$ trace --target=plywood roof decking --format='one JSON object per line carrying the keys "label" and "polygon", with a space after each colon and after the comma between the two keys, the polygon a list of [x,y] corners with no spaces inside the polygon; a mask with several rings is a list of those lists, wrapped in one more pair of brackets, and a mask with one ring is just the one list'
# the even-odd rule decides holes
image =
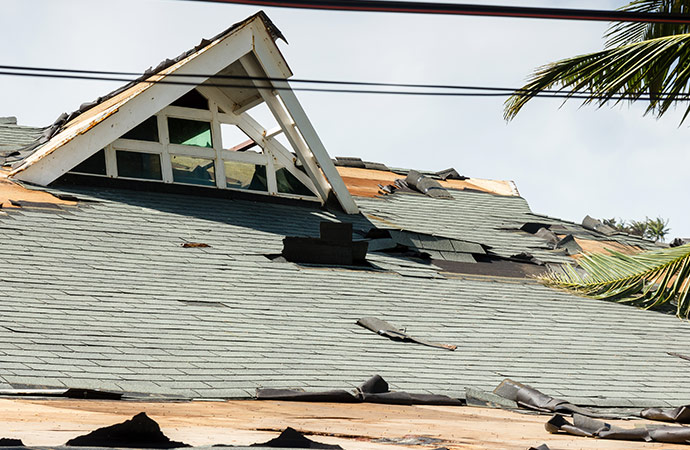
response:
{"label": "plywood roof decking", "polygon": [[[389,171],[358,168],[338,166],[337,169],[351,194],[355,196],[366,197],[374,197],[378,196],[380,191],[379,184],[384,185],[393,184],[396,180],[405,178],[405,176]],[[441,185],[445,187],[459,190],[470,189],[499,195],[512,196],[518,195],[513,182],[507,181],[488,180],[480,179],[468,179],[466,180],[452,180],[440,181]]]}
{"label": "plywood roof decking", "polygon": [[2,208],[19,208],[12,204],[11,200],[17,202],[26,202],[50,205],[55,205],[72,206],[76,205],[76,201],[63,200],[47,192],[33,189],[28,189],[19,184],[7,179],[0,171],[0,204]]}
{"label": "plywood roof decking", "polygon": [[[272,439],[281,430],[289,426],[308,434],[311,439],[321,442],[340,445],[346,450],[401,450],[405,448],[431,449],[441,447],[457,450],[497,449],[506,450],[523,450],[547,442],[552,450],[633,450],[682,449],[688,446],[653,443],[592,439],[563,435],[551,435],[544,430],[544,423],[549,419],[548,415],[528,415],[502,410],[467,407],[414,406],[253,401],[159,403],[147,402],[72,400],[18,400],[0,399],[0,420],[3,424],[3,435],[19,438],[28,446],[54,446],[100,427],[121,422],[142,411],[158,422],[162,430],[169,438],[196,446],[206,446],[216,444],[247,445]],[[425,445],[408,446],[394,443],[407,436],[422,436],[441,440]],[[645,420],[614,421],[608,423],[628,428],[653,423]],[[391,439],[393,443],[379,443],[378,439]]]}

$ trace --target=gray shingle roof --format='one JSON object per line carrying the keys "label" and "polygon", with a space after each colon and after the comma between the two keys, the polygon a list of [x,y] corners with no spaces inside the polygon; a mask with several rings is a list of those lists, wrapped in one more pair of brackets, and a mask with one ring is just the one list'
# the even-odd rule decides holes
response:
{"label": "gray shingle roof", "polygon": [[[44,130],[43,128],[16,125],[9,123],[0,123],[0,165],[4,163],[8,158],[8,156],[34,143],[41,137]],[[11,160],[21,159],[19,155],[13,158],[9,158]]]}
{"label": "gray shingle roof", "polygon": [[[369,258],[380,270],[309,267],[268,259],[263,255],[280,253],[284,235],[317,235],[320,220],[350,220],[356,230],[367,230],[377,220],[336,214],[308,207],[117,190],[90,190],[75,191],[81,198],[94,200],[60,210],[29,208],[0,211],[0,232],[3,236],[0,281],[0,386],[64,386],[204,398],[250,397],[256,387],[302,387],[306,389],[353,387],[378,372],[396,389],[462,397],[467,386],[490,390],[507,376],[579,404],[605,406],[667,406],[690,402],[690,386],[684,382],[689,363],[666,354],[690,349],[690,325],[671,316],[624,305],[579,298],[545,288],[529,280],[447,276],[432,265],[378,253]],[[499,255],[529,249],[550,258],[531,234],[509,230],[511,240],[495,231],[532,214],[523,199],[455,191],[456,200],[438,200],[398,193],[383,200],[357,199],[364,211],[413,229],[471,241],[488,242]],[[391,341],[355,325],[357,318],[373,315],[406,329],[408,333],[424,340],[459,345],[455,352]],[[209,248],[181,248],[182,242],[209,243]]]}

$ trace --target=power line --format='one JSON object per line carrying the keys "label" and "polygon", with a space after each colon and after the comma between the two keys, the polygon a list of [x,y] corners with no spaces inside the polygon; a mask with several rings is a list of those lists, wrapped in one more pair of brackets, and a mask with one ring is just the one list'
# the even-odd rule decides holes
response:
{"label": "power line", "polygon": [[185,0],[217,3],[240,4],[271,7],[341,11],[354,11],[400,13],[479,16],[548,19],[629,22],[667,23],[690,23],[690,15],[677,13],[654,13],[623,11],[533,7],[524,7],[446,3],[410,1],[366,0]]}
{"label": "power line", "polygon": [[[200,82],[208,78],[238,80],[282,82],[288,82],[292,84],[308,84],[331,85],[383,87],[408,88],[463,90],[492,91],[529,93],[534,91],[528,89],[505,87],[496,87],[461,85],[379,82],[332,80],[313,79],[260,77],[220,74],[179,74],[174,72],[164,75],[168,77],[201,78]],[[129,76],[141,79],[142,74],[134,72],[108,71],[103,71],[79,69],[67,69],[39,67],[0,65],[0,70],[6,70],[28,72],[42,72],[62,74],[76,74],[119,76]],[[558,90],[541,90],[542,93],[563,93]],[[112,81],[132,81],[118,78]],[[155,75],[151,72],[150,76]],[[144,76],[150,75],[145,73]]]}
{"label": "power line", "polygon": [[[610,96],[581,94],[577,91],[551,90],[531,90],[484,86],[439,85],[369,82],[356,82],[301,79],[301,83],[312,83],[365,86],[392,87],[413,87],[429,89],[446,89],[452,92],[431,90],[417,91],[401,90],[326,88],[280,86],[260,86],[241,84],[203,82],[204,85],[222,88],[251,88],[270,90],[289,90],[307,92],[351,94],[370,94],[393,95],[448,97],[506,97],[514,95],[521,96],[532,96],[544,98],[579,99],[594,99],[615,101],[624,100],[657,100],[670,97],[677,101],[690,101],[690,94],[649,93],[648,95],[614,95]],[[149,81],[140,77],[136,79],[124,78],[117,76],[102,76],[98,74],[128,74],[128,72],[104,72],[89,70],[70,70],[46,68],[42,69],[32,68],[36,71],[43,70],[49,73],[41,73],[0,70],[0,76],[12,76],[57,79],[70,79],[90,81],[114,81],[126,83],[143,83],[198,86],[201,82],[162,79]],[[240,77],[230,76],[234,79],[238,78],[244,80],[291,82],[295,80],[277,78],[253,77],[244,76]],[[177,75],[181,77],[223,78],[216,75]],[[482,92],[456,92],[457,90],[468,91],[484,91]],[[0,66],[1,69],[20,66]],[[166,74],[165,77],[169,77],[173,74]]]}

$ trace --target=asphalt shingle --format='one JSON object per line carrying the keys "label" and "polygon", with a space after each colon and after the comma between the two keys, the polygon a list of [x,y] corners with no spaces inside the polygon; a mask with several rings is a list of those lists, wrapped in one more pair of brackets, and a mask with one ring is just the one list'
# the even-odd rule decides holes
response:
{"label": "asphalt shingle", "polygon": [[[588,406],[667,406],[690,402],[690,386],[683,382],[689,363],[666,353],[690,348],[690,325],[672,316],[613,303],[579,298],[544,287],[530,280],[447,277],[432,265],[374,253],[369,260],[378,270],[312,267],[271,260],[264,255],[280,252],[284,235],[317,235],[324,213],[332,219],[352,221],[355,229],[366,231],[382,218],[408,230],[490,245],[497,254],[533,250],[535,256],[560,260],[529,233],[500,230],[532,216],[524,199],[454,191],[455,202],[399,193],[384,199],[357,199],[365,214],[351,217],[307,207],[116,190],[110,191],[76,191],[93,199],[62,215],[28,208],[0,213],[0,228],[4,236],[0,274],[0,385],[67,386],[201,398],[249,397],[257,387],[302,387],[309,389],[352,387],[378,372],[397,389],[463,396],[465,386],[491,390],[506,376]],[[454,352],[387,340],[355,325],[357,318],[374,315],[406,329],[411,336],[459,346]],[[210,248],[182,248],[184,241],[205,242]]]}

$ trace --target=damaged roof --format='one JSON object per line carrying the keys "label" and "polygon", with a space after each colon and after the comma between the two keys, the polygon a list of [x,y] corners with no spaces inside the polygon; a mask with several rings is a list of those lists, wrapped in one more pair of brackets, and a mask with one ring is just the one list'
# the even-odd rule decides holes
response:
{"label": "damaged roof", "polygon": [[[0,229],[6,238],[0,270],[0,350],[3,360],[0,387],[5,389],[30,386],[75,387],[191,398],[250,398],[258,387],[317,389],[354,386],[376,372],[385,377],[393,389],[464,397],[465,387],[491,389],[508,376],[585,406],[664,406],[690,401],[690,388],[679,382],[687,370],[686,362],[666,352],[682,352],[690,346],[690,326],[671,315],[608,302],[579,298],[546,288],[527,278],[457,277],[427,260],[377,252],[367,255],[371,267],[344,267],[297,264],[266,256],[280,253],[284,236],[317,236],[321,221],[352,222],[355,236],[383,225],[487,243],[499,255],[526,249],[547,260],[547,250],[536,251],[537,238],[516,228],[520,220],[545,219],[531,213],[523,198],[453,190],[454,201],[401,192],[378,199],[356,198],[364,213],[356,216],[310,207],[127,190],[83,187],[59,190],[80,198],[77,205],[52,210],[30,207],[1,210]],[[416,338],[458,346],[454,352],[379,337],[355,323],[363,317],[376,317],[401,327]],[[208,245],[185,248],[191,242]]]}
{"label": "damaged roof", "polygon": [[26,148],[33,146],[43,135],[45,129],[43,128],[24,126],[18,125],[16,117],[0,117],[0,166],[7,162],[15,161],[21,159],[27,155]]}
{"label": "damaged roof", "polygon": [[[0,229],[4,241],[0,263],[0,389],[73,388],[178,398],[252,398],[257,388],[300,388],[315,390],[354,387],[378,373],[396,390],[464,398],[466,389],[491,390],[507,376],[578,405],[602,407],[676,406],[690,401],[690,386],[681,383],[688,363],[677,356],[690,346],[690,325],[660,311],[645,311],[622,304],[580,298],[539,285],[532,276],[564,264],[574,265],[581,251],[615,249],[632,253],[654,247],[652,242],[611,231],[590,217],[581,225],[533,213],[512,182],[469,178],[452,169],[435,172],[397,169],[353,158],[331,159],[290,89],[268,93],[252,84],[252,98],[244,88],[208,98],[208,109],[177,114],[219,128],[219,114],[242,129],[265,153],[181,142],[178,153],[197,160],[187,175],[239,164],[274,182],[260,195],[232,190],[220,174],[212,187],[195,186],[174,180],[168,136],[156,131],[156,139],[117,152],[163,155],[170,178],[156,182],[118,175],[116,143],[128,131],[154,116],[167,129],[165,109],[193,88],[173,92],[142,81],[160,78],[220,45],[217,37],[145,74],[143,78],[63,118],[47,130],[35,129],[0,138],[0,144],[12,150],[22,135],[37,146],[25,147],[9,178],[0,173]],[[271,43],[280,35],[261,12],[218,36],[226,36],[252,21],[262,26],[255,36],[252,24],[227,61],[208,57],[221,74],[230,67],[254,69],[261,59],[245,52],[273,53],[252,38],[258,36]],[[244,114],[258,101],[268,103],[296,153],[273,142],[275,134]],[[312,200],[278,190],[276,172],[283,169],[312,185]],[[102,172],[78,172],[69,181],[61,176],[100,152]],[[49,188],[31,188],[15,182],[31,170]],[[141,100],[136,109],[130,102],[143,92],[160,94]],[[281,58],[272,63],[289,73]]]}

